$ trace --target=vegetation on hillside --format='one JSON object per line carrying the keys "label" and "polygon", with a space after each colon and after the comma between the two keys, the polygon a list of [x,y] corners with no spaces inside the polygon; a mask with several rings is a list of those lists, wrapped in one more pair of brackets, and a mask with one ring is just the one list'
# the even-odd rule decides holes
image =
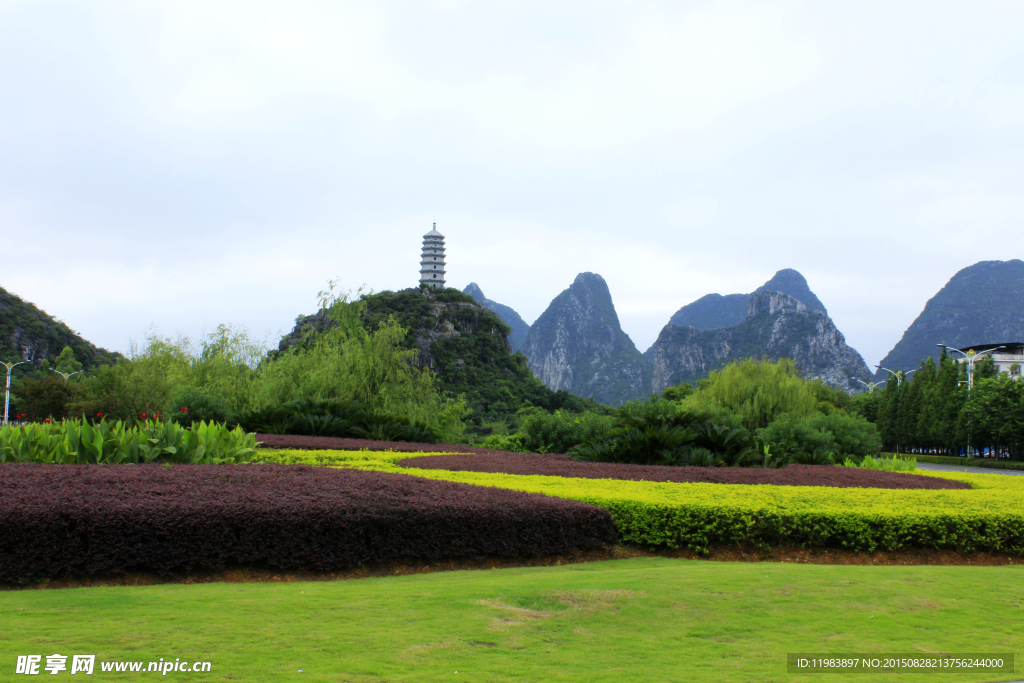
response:
{"label": "vegetation on hillside", "polygon": [[[28,359],[33,361],[29,373],[34,376],[40,376],[54,366],[59,354],[70,353],[76,363],[87,369],[115,363],[120,355],[100,348],[85,340],[64,323],[54,318],[31,303],[25,301],[16,295],[0,288],[0,360],[7,362],[17,362]],[[67,362],[67,356],[62,354],[61,359]],[[23,368],[19,373],[23,375],[27,372]]]}

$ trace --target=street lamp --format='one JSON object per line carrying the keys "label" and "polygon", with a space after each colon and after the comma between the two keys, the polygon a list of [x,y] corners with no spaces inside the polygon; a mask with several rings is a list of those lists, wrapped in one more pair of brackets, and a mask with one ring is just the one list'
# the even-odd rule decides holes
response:
{"label": "street lamp", "polygon": [[6,384],[5,405],[3,421],[4,426],[8,424],[8,418],[10,398],[10,387],[13,368],[21,364],[32,362],[27,360],[12,364],[1,361],[0,362],[7,370]]}
{"label": "street lamp", "polygon": [[887,368],[885,368],[877,364],[875,367],[885,371],[896,377],[898,383],[898,387],[900,387],[905,376],[917,371],[919,368],[908,372],[904,371],[899,372],[895,372]]}
{"label": "street lamp", "polygon": [[70,373],[65,373],[55,369],[50,368],[50,370],[64,377],[66,383],[70,376],[84,372],[84,370],[82,370]]}
{"label": "street lamp", "polygon": [[886,379],[881,382],[865,382],[857,378],[851,378],[868,387],[869,393],[873,392],[874,389],[886,383]]}
{"label": "street lamp", "polygon": [[979,357],[987,353],[995,352],[995,350],[1007,348],[1001,345],[984,351],[978,352],[971,350],[966,351],[940,343],[938,346],[960,353],[965,359],[967,363],[968,373],[968,390],[970,391],[973,386],[974,364]]}
{"label": "street lamp", "polygon": [[[960,353],[966,360],[968,372],[968,391],[970,392],[973,386],[974,364],[979,357],[983,355],[1006,347],[1001,345],[981,352],[975,352],[974,349],[966,351],[940,343],[938,346]],[[967,458],[971,457],[971,443],[973,421],[969,419],[968,431],[967,454]]]}

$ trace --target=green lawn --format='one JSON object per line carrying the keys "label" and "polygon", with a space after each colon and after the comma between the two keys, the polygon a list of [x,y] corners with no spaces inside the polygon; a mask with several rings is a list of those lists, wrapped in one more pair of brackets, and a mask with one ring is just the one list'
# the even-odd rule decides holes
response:
{"label": "green lawn", "polygon": [[[96,654],[98,660],[154,660],[161,657],[212,661],[211,674],[166,674],[165,680],[190,679],[256,681],[680,681],[851,681],[986,681],[1024,678],[1007,674],[918,675],[786,674],[786,652],[1024,652],[1024,567],[854,566],[714,562],[657,558],[645,558],[554,567],[469,571],[317,583],[211,584],[0,592],[0,680],[12,680],[17,654]],[[97,663],[96,677],[124,681],[154,679],[154,674],[101,673]]]}

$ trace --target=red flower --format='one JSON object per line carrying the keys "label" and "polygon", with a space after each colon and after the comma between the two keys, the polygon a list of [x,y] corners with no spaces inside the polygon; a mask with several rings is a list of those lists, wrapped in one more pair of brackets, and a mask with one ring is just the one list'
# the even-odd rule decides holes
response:
{"label": "red flower", "polygon": [[102,412],[98,412],[100,413],[97,413],[96,417],[100,418],[104,417],[103,416]]}
{"label": "red flower", "polygon": [[26,416],[24,415],[26,414],[16,414],[16,419],[20,419],[19,420]]}
{"label": "red flower", "polygon": [[147,413],[143,413],[141,416],[141,419],[146,419],[147,417]]}
{"label": "red flower", "polygon": [[182,407],[181,410],[182,413],[187,413],[188,411],[187,407]]}
{"label": "red flower", "polygon": [[50,424],[51,422],[50,418],[45,418],[43,422],[46,424]]}

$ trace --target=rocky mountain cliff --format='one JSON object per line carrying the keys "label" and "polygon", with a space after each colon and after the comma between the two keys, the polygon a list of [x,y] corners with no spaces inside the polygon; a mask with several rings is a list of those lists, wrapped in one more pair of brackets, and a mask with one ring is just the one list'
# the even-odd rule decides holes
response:
{"label": "rocky mountain cliff", "polygon": [[730,362],[752,357],[793,358],[804,377],[821,379],[826,384],[852,393],[859,391],[861,386],[852,377],[867,381],[871,375],[861,355],[845,343],[844,337],[824,311],[811,308],[788,294],[771,291],[761,291],[750,296],[747,314],[742,322],[732,327],[712,330],[702,330],[692,326],[666,325],[653,345],[643,356],[653,364],[652,390],[656,392],[683,382],[692,383]]}
{"label": "rocky mountain cliff", "polygon": [[515,310],[509,307],[486,298],[478,285],[474,282],[464,288],[463,293],[468,294],[480,304],[496,313],[511,329],[508,339],[514,351],[521,351],[530,327]]}
{"label": "rocky mountain cliff", "polygon": [[[928,301],[920,314],[907,329],[900,340],[879,364],[893,370],[913,370],[927,357],[940,355],[939,343],[957,347],[986,343],[998,343],[1010,341],[1024,341],[1024,262],[1016,259],[1005,261],[983,261],[963,269],[954,275],[943,288]],[[882,378],[884,371],[879,370],[877,377]]]}
{"label": "rocky mountain cliff", "polygon": [[651,369],[631,340],[622,330],[606,283],[601,276],[593,273],[580,273],[570,287],[557,296],[531,327],[524,346],[524,352],[535,375],[551,389],[563,390],[604,403],[616,405],[628,400],[645,396],[650,390]]}
{"label": "rocky mountain cliff", "polygon": [[65,324],[34,305],[0,287],[0,359],[10,362],[32,360],[37,367],[49,367],[48,361],[55,359],[66,346],[71,348],[77,361],[87,369],[116,362],[120,355],[98,347],[85,340]]}
{"label": "rocky mountain cliff", "polygon": [[679,326],[691,326],[703,331],[738,326],[747,316],[751,297],[755,294],[766,291],[782,292],[803,303],[808,309],[821,311],[827,314],[827,310],[815,294],[810,289],[804,277],[798,271],[791,269],[778,270],[770,280],[750,294],[709,294],[679,309],[670,319],[670,323]]}

